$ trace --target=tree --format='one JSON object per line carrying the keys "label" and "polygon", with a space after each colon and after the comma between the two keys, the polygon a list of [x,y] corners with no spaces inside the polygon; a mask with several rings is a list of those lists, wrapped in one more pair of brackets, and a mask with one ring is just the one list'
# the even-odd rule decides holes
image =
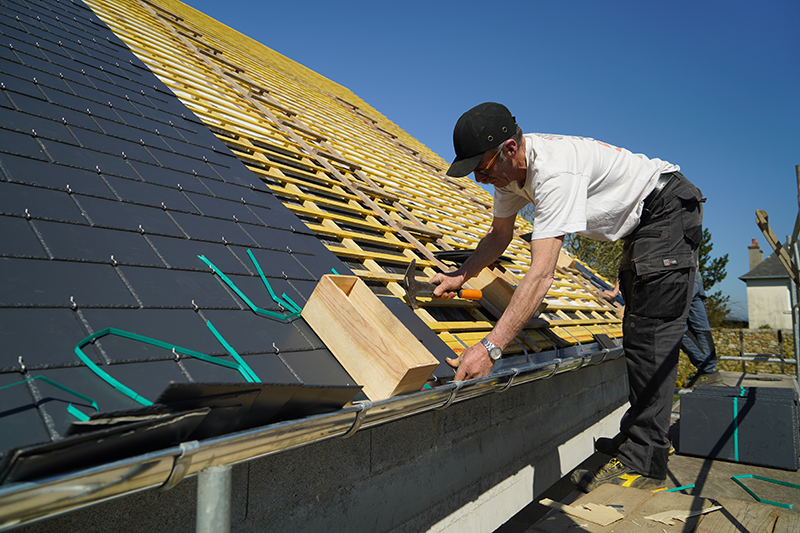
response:
{"label": "tree", "polygon": [[563,248],[585,263],[592,269],[609,281],[613,287],[617,276],[622,255],[623,242],[621,240],[613,242],[596,240],[574,233],[565,236]]}
{"label": "tree", "polygon": [[[622,253],[622,241],[611,242],[594,240],[576,233],[565,235],[563,248],[609,281],[612,286],[615,282]],[[518,213],[521,217],[533,223],[534,210],[532,204],[528,204]]]}
{"label": "tree", "polygon": [[724,323],[731,311],[729,307],[730,296],[724,295],[721,291],[711,292],[711,288],[725,279],[727,273],[725,268],[729,260],[728,254],[712,259],[710,255],[713,248],[711,232],[705,227],[699,250],[699,271],[702,276],[707,297],[705,305],[710,325],[714,327],[719,327]]}

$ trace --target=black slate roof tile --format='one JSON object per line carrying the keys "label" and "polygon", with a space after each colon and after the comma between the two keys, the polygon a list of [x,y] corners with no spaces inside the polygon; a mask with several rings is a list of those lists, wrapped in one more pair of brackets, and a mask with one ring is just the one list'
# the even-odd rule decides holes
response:
{"label": "black slate roof tile", "polygon": [[[196,194],[189,192],[184,192],[185,195],[203,215],[230,220],[234,220],[250,224],[262,225],[261,220],[243,203],[221,198],[217,198],[207,195]],[[249,227],[245,230],[252,236],[254,235]]]}
{"label": "black slate roof tile", "polygon": [[112,228],[138,231],[148,234],[170,235],[180,237],[184,235],[168,215],[162,209],[137,205],[118,201],[75,195],[74,200],[79,203],[89,220],[95,225]]}
{"label": "black slate roof tile", "polygon": [[232,221],[217,219],[197,215],[175,212],[170,212],[171,215],[175,221],[191,239],[228,243],[246,246],[255,246],[256,244],[242,228],[240,225]]}
{"label": "black slate roof tile", "polygon": [[[155,207],[166,208],[172,211],[183,211],[193,213],[198,212],[181,192],[171,188],[145,183],[139,179],[128,179],[111,176],[104,176],[107,182],[114,192],[124,201]],[[132,175],[134,170],[126,165]]]}
{"label": "black slate roof tile", "polygon": [[280,357],[291,367],[302,382],[311,385],[331,384],[340,385],[355,385],[354,381],[335,358],[331,357],[326,348],[317,350],[291,353],[279,353]]}
{"label": "black slate roof tile", "polygon": [[[100,176],[95,172],[63,166],[56,165],[51,163],[7,154],[0,154],[0,165],[8,180],[23,183],[33,184],[48,188],[56,189],[113,199],[114,195]],[[6,138],[4,134],[4,143]]]}
{"label": "black slate roof tile", "polygon": [[[3,111],[0,120],[4,128],[13,130],[27,134],[32,134],[40,138],[52,140],[73,145],[77,144],[76,140],[64,124],[60,121],[42,118],[33,114],[23,113],[14,113],[13,118],[10,113]],[[27,102],[34,102],[36,107],[41,108],[34,111],[40,113],[45,109],[51,109],[50,103],[28,98]],[[14,96],[13,101],[19,108],[19,98]]]}
{"label": "black slate roof tile", "polygon": [[[0,390],[0,414],[3,424],[3,431],[0,431],[0,447],[3,451],[29,444],[50,441],[49,434],[36,406],[34,399],[27,384],[23,383]],[[0,387],[15,384],[24,379],[21,374],[16,373],[12,374],[0,374]]]}
{"label": "black slate roof tile", "polygon": [[[133,409],[142,405],[117,391],[100,378],[87,367],[73,367],[71,368],[55,368],[31,372],[34,374],[46,377],[65,387],[77,393],[90,398],[97,404],[101,411],[112,412]],[[69,403],[88,416],[97,413],[89,402],[75,395],[59,389],[37,379],[35,385],[45,400],[42,407],[54,422],[54,429],[63,436],[71,423],[75,421],[74,417],[65,411]]]}
{"label": "black slate roof tile", "polygon": [[252,274],[232,252],[229,247],[221,243],[216,243],[185,239],[179,239],[148,235],[149,240],[170,267],[181,269],[199,270],[210,273],[209,267],[197,257],[203,254],[217,267],[226,274]]}
{"label": "black slate roof tile", "polygon": [[[163,390],[172,382],[189,382],[188,378],[183,372],[178,363],[172,359],[168,360],[137,362],[114,364],[103,366],[103,370],[139,395],[151,402],[155,401]],[[237,379],[238,373],[234,370],[225,369],[226,373],[226,381],[244,381],[244,379]]]}
{"label": "black slate roof tile", "polygon": [[[46,161],[48,160],[41,147],[30,133],[22,133],[7,131],[3,133],[3,143],[0,147],[0,152],[22,155],[30,158],[34,158]],[[6,109],[0,109],[0,122],[2,119],[2,115],[6,114]],[[8,113],[16,114],[14,111],[8,110]]]}
{"label": "black slate roof tile", "polygon": [[55,162],[92,171],[99,171],[107,175],[113,175],[134,178],[135,174],[125,161],[122,156],[111,155],[100,152],[88,150],[77,151],[74,146],[44,139],[40,139],[47,153]]}
{"label": "black slate roof tile", "polygon": [[[275,294],[302,306],[315,287],[317,278],[335,267],[339,273],[350,273],[230,150],[84,5],[74,2],[0,0],[22,23],[0,16],[0,145],[0,233],[13,234],[0,245],[0,323],[13,327],[0,329],[0,342],[13,350],[0,352],[0,380],[22,379],[25,375],[42,374],[96,400],[103,411],[137,408],[138,404],[114,389],[81,363],[73,348],[90,333],[113,327],[231,362],[233,358],[206,324],[207,319],[265,383],[354,385],[348,375],[303,319],[256,315],[198,255],[214,263],[255,305],[282,316],[289,314],[273,300],[246,251],[250,247]],[[149,400],[155,400],[170,382],[244,382],[244,377],[235,370],[116,335],[105,335],[82,350],[105,371]],[[19,411],[6,418],[6,389],[0,391],[0,425],[12,420],[24,423],[22,445],[62,436],[72,420],[65,407],[71,402],[90,415],[86,402],[39,380],[18,387]],[[0,455],[11,446],[0,438]],[[23,354],[25,372],[14,356]],[[32,390],[42,399],[38,410]]]}
{"label": "black slate roof tile", "polygon": [[[294,256],[286,251],[263,249],[252,247],[248,248],[239,246],[231,246],[229,248],[252,272],[258,272],[246,251],[249,249],[265,276],[275,278],[285,278],[305,280],[314,280],[315,278],[301,266]],[[214,258],[206,256],[210,261],[216,264]]]}
{"label": "black slate roof tile", "polygon": [[[305,336],[292,323],[289,327],[284,321],[267,318],[257,315],[249,310],[234,311],[222,310],[203,310],[203,315],[240,355],[251,354],[302,351],[307,351],[315,347],[322,347],[322,343],[315,337],[310,338]],[[316,345],[312,344],[312,340],[316,340]]]}
{"label": "black slate roof tile", "polygon": [[[206,272],[130,267],[123,266],[119,269],[142,304],[146,308],[194,309],[196,306],[202,309],[227,309],[238,310],[242,309],[212,273]],[[163,289],[170,286],[169,291]]]}
{"label": "black slate roof tile", "polygon": [[[76,346],[87,334],[75,312],[69,309],[29,308],[25,309],[9,308],[0,308],[0,322],[3,326],[0,330],[0,340],[5,354],[0,371],[20,370],[19,357],[29,371],[56,366],[74,366],[81,363],[73,351]],[[94,361],[100,361],[97,352],[90,348],[85,353]],[[34,334],[20,336],[20,331],[30,331]],[[46,332],[46,334],[38,334],[34,332]]]}
{"label": "black slate roof tile", "polygon": [[54,259],[96,262],[115,264],[147,265],[161,267],[165,266],[141,234],[137,232],[125,231],[47,221],[30,221]]}
{"label": "black slate roof tile", "polygon": [[60,116],[60,120],[69,126],[76,126],[85,129],[96,131],[100,131],[99,127],[91,115],[84,110],[75,110],[60,106],[54,116]]}
{"label": "black slate roof tile", "polygon": [[[278,384],[298,384],[300,381],[282,359],[278,355],[271,353],[266,354],[248,355],[241,356],[243,359],[261,381],[265,383]],[[187,359],[183,361],[193,378],[198,382],[208,381],[208,379],[203,379],[210,369],[209,364],[201,365],[195,360]],[[329,381],[325,384],[331,384]]]}
{"label": "black slate roof tile", "polygon": [[269,193],[265,194],[259,191],[253,189],[248,185],[242,185],[227,183],[212,179],[203,179],[204,183],[214,196],[253,205],[264,206],[269,201],[264,196],[273,196]]}
{"label": "black slate roof tile", "polygon": [[140,142],[112,136],[99,132],[77,128],[72,131],[82,146],[103,153],[116,156],[124,155],[125,158],[151,163],[154,162],[153,158]]}
{"label": "black slate roof tile", "polygon": [[310,273],[312,278],[318,280],[324,275],[328,274],[349,275],[353,275],[350,269],[336,257],[330,257],[326,254],[312,255],[310,256],[297,253],[291,255]]}
{"label": "black slate roof tile", "polygon": [[34,218],[66,221],[78,223],[87,223],[86,219],[82,216],[80,211],[67,192],[48,190],[21,184],[8,183],[3,185],[3,192],[0,196],[0,214],[7,214],[23,216],[29,215]]}
{"label": "black slate roof tile", "polygon": [[137,161],[129,161],[129,165],[136,171],[137,175],[146,182],[153,184],[160,185],[183,191],[189,191],[206,195],[211,194],[202,181],[194,175],[189,173],[180,172],[153,164],[147,164]]}
{"label": "black slate roof tile", "polygon": [[[90,328],[96,333],[106,328],[113,328],[140,335],[166,343],[212,356],[226,354],[225,349],[206,326],[204,321],[195,311],[180,309],[85,309],[80,312]],[[109,362],[159,360],[174,359],[174,354],[168,350],[118,336],[108,335],[96,340]]]}
{"label": "black slate roof tile", "polygon": [[79,306],[92,307],[110,307],[139,306],[111,265],[13,258],[0,258],[0,307],[69,307],[73,301]]}
{"label": "black slate roof tile", "polygon": [[[293,312],[292,303],[299,305],[302,301],[299,294],[288,281],[282,278],[269,277],[265,276],[269,285],[269,290],[260,276],[227,275],[230,282],[249,299],[251,303],[261,309],[286,316]],[[234,299],[238,302],[242,309],[249,309],[248,304],[239,297],[235,289],[231,288]],[[270,291],[283,301],[287,296],[291,301],[285,304],[274,300],[269,291]]]}
{"label": "black slate roof tile", "polygon": [[3,246],[0,250],[0,255],[7,256],[14,256],[40,258],[46,259],[48,257],[40,242],[31,228],[29,222],[23,218],[17,217],[0,216],[0,233],[3,237]]}
{"label": "black slate roof tile", "polygon": [[[50,74],[49,71],[44,71],[40,68],[34,68],[15,60],[7,60],[4,58],[0,60],[0,72],[2,72],[4,77],[12,76],[43,85],[61,89],[65,89],[66,87],[57,74]],[[51,68],[53,68],[52,64],[43,59],[35,59],[27,55],[23,55],[24,58],[29,58],[33,61],[47,65]]]}

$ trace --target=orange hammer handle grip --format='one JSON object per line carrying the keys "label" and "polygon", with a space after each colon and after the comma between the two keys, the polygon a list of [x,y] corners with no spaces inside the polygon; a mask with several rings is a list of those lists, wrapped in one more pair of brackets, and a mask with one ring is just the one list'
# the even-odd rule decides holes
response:
{"label": "orange hammer handle grip", "polygon": [[459,297],[470,300],[480,300],[482,297],[482,293],[480,290],[466,289],[461,289],[459,292]]}

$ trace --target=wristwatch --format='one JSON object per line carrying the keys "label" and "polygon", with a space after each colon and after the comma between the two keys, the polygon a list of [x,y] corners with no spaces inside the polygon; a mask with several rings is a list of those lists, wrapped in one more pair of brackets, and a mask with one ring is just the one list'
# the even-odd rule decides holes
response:
{"label": "wristwatch", "polygon": [[484,337],[480,342],[487,350],[491,359],[494,361],[496,361],[502,357],[502,349],[498,346],[495,345],[489,341]]}

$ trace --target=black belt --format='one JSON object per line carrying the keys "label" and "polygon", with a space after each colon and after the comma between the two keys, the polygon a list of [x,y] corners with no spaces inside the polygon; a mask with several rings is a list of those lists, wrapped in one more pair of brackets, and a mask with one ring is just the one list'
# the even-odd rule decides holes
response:
{"label": "black belt", "polygon": [[660,175],[654,188],[645,199],[643,205],[643,209],[639,225],[640,226],[647,222],[652,214],[650,208],[653,204],[671,185],[679,180],[682,175],[676,172],[671,172]]}

